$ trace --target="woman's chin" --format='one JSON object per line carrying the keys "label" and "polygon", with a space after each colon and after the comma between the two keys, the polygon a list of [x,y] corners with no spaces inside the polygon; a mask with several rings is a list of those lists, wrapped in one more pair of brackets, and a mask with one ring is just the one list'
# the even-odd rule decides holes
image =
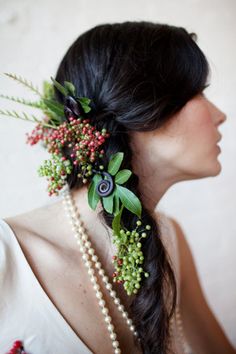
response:
{"label": "woman's chin", "polygon": [[211,176],[216,176],[220,174],[222,169],[222,167],[221,163],[217,160],[216,160],[213,167],[212,168],[212,172]]}
{"label": "woman's chin", "polygon": [[218,153],[217,152],[217,156],[213,156],[212,158],[212,162],[210,166],[209,164],[209,176],[216,176],[220,174],[222,170],[222,166],[219,160],[218,161],[219,154],[221,151],[220,147],[217,145],[216,144],[216,149]]}
{"label": "woman's chin", "polygon": [[208,163],[205,167],[205,169],[203,165],[201,170],[195,171],[196,172],[192,175],[195,175],[195,178],[198,179],[210,177],[213,177],[218,175],[221,173],[222,167],[220,163],[216,158],[215,160],[211,162],[211,164]]}

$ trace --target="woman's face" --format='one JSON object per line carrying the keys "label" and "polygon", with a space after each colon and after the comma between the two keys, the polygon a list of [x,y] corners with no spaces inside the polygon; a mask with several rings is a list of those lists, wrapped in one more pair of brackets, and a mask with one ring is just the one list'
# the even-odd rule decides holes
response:
{"label": "woman's face", "polygon": [[[149,170],[150,173],[160,175],[162,169],[164,177],[175,180],[182,180],[200,178],[218,175],[222,169],[218,159],[220,152],[220,147],[216,145],[221,137],[221,135],[218,129],[220,124],[225,121],[226,115],[207,99],[204,94],[199,94],[187,102],[185,106],[166,124],[161,128],[148,132],[135,132],[133,135],[133,147],[138,154],[136,160],[142,161],[141,170]],[[140,154],[142,154],[142,159],[140,159]],[[165,170],[167,175],[165,177]]]}

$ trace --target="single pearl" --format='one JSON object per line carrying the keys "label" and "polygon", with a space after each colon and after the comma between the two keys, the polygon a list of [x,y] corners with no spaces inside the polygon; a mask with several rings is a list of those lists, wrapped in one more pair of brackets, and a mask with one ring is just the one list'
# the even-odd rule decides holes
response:
{"label": "single pearl", "polygon": [[72,218],[75,219],[76,222],[77,215],[75,211],[73,210],[71,213]]}
{"label": "single pearl", "polygon": [[97,281],[97,277],[95,276],[93,276],[90,278],[92,283],[96,283]]}
{"label": "single pearl", "polygon": [[123,319],[124,318],[128,318],[128,314],[125,310],[122,314]]}
{"label": "single pearl", "polygon": [[119,311],[123,311],[124,310],[124,306],[123,305],[119,305],[118,308]]}
{"label": "single pearl", "polygon": [[100,288],[99,284],[96,284],[96,282],[93,286],[94,290],[96,291],[100,290]]}
{"label": "single pearl", "polygon": [[116,348],[114,352],[116,354],[121,354],[121,350],[118,348]]}
{"label": "single pearl", "polygon": [[87,241],[88,240],[88,236],[87,235],[83,233],[81,236],[81,238],[83,241]]}
{"label": "single pearl", "polygon": [[[107,315],[109,312],[107,308],[105,306],[102,310],[102,313],[105,315]],[[114,329],[114,328],[113,327],[113,329]]]}
{"label": "single pearl", "polygon": [[112,322],[111,321],[111,318],[108,314],[105,318],[105,322],[108,323]]}
{"label": "single pearl", "polygon": [[98,271],[99,275],[104,275],[105,272],[104,269],[99,269],[99,273]]}
{"label": "single pearl", "polygon": [[102,299],[103,296],[101,292],[99,291],[96,292],[96,296],[98,299]]}
{"label": "single pearl", "polygon": [[91,261],[87,261],[83,264],[85,264],[85,267],[90,268],[92,267],[92,262]]}
{"label": "single pearl", "polygon": [[104,283],[107,283],[109,280],[108,276],[103,276],[102,280],[103,280]]}
{"label": "single pearl", "polygon": [[112,344],[114,348],[118,348],[119,346],[119,345],[118,341],[113,341]]}
{"label": "single pearl", "polygon": [[86,249],[84,246],[81,246],[80,249],[81,252],[84,253],[85,253]]}
{"label": "single pearl", "polygon": [[129,326],[132,325],[132,320],[131,319],[127,319],[127,323]]}
{"label": "single pearl", "polygon": [[114,329],[114,325],[113,324],[109,324],[108,327],[107,327],[110,332],[112,332]]}
{"label": "single pearl", "polygon": [[110,336],[111,339],[114,340],[118,337],[117,336],[116,333],[111,333]]}
{"label": "single pearl", "polygon": [[89,258],[88,254],[83,254],[82,257],[83,260],[87,261]]}
{"label": "single pearl", "polygon": [[96,262],[95,265],[95,266],[97,269],[101,269],[101,263],[100,262]]}
{"label": "single pearl", "polygon": [[79,227],[81,226],[81,223],[77,218],[75,221],[75,225],[77,226],[77,230],[78,228]]}
{"label": "single pearl", "polygon": [[102,298],[100,301],[99,299],[99,305],[100,307],[104,307],[105,306],[105,302]]}
{"label": "single pearl", "polygon": [[115,298],[114,301],[115,304],[118,305],[120,304],[120,299],[119,298]]}
{"label": "single pearl", "polygon": [[109,283],[106,284],[106,289],[111,290],[112,289],[112,285]]}
{"label": "single pearl", "polygon": [[88,274],[91,275],[93,275],[95,273],[94,268],[93,270],[92,268],[88,270]]}
{"label": "single pearl", "polygon": [[116,291],[113,290],[111,291],[110,292],[111,297],[114,297],[112,298],[116,297]]}
{"label": "single pearl", "polygon": [[91,242],[90,241],[86,241],[85,243],[85,247],[90,248],[91,246]]}

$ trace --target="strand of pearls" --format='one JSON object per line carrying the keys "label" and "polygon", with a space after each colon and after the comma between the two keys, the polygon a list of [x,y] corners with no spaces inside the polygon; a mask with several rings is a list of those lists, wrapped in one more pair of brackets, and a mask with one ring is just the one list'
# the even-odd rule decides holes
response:
{"label": "strand of pearls", "polygon": [[96,293],[96,296],[107,326],[112,341],[112,345],[114,349],[114,354],[120,354],[121,352],[117,338],[112,321],[111,317],[109,315],[109,311],[107,307],[98,283],[95,271],[92,267],[93,262],[95,263],[95,267],[98,271],[98,273],[101,277],[104,283],[106,288],[109,292],[114,302],[118,309],[121,313],[123,318],[126,319],[127,324],[132,332],[136,337],[138,335],[133,324],[132,319],[130,319],[127,311],[125,311],[124,306],[121,302],[116,293],[113,289],[108,277],[105,273],[104,269],[99,261],[94,249],[93,249],[86,233],[78,212],[77,209],[72,200],[68,186],[62,192],[63,199],[63,203],[65,207],[67,216],[70,218],[70,223],[72,227],[73,232],[81,251],[83,260],[85,265],[88,269],[88,273],[94,289]]}
{"label": "strand of pearls", "polygon": [[[125,309],[110,282],[108,277],[105,273],[105,271],[102,267],[101,262],[99,262],[98,257],[95,253],[95,251],[92,247],[82,222],[79,216],[78,210],[73,202],[68,186],[63,191],[62,189],[63,203],[65,206],[67,216],[69,217],[73,232],[81,251],[83,260],[85,265],[88,269],[88,273],[97,297],[99,305],[104,316],[113,346],[115,354],[120,354],[121,352],[115,331],[114,330],[114,326],[104,299],[97,280],[94,269],[92,267],[93,262],[105,286],[118,309],[121,313],[131,331],[136,337],[138,334],[135,330],[132,320]],[[189,354],[188,347],[185,343],[183,331],[183,327],[179,309],[177,304],[176,311],[176,321],[178,329],[178,339],[180,340],[184,353],[185,354]],[[173,327],[174,321],[172,317],[171,324]],[[173,332],[171,327],[170,330],[173,338]]]}
{"label": "strand of pearls", "polygon": [[[179,308],[178,304],[177,304],[175,312],[177,328],[177,332],[178,340],[180,344],[184,354],[191,354],[191,351],[188,350],[190,349],[185,339],[185,337],[183,329],[183,325]],[[170,331],[172,338],[174,337],[173,330],[174,322],[174,318],[172,317],[170,321],[171,323]]]}

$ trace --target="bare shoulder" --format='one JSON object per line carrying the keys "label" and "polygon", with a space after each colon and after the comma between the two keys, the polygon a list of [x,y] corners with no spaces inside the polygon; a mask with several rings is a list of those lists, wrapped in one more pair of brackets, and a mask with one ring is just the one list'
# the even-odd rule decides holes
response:
{"label": "bare shoulder", "polygon": [[47,235],[47,232],[50,231],[50,222],[51,218],[56,219],[58,212],[58,202],[53,204],[43,205],[23,213],[20,213],[4,218],[5,222],[10,226],[17,236],[17,238],[24,238],[28,236],[30,237],[37,236]]}
{"label": "bare shoulder", "polygon": [[[184,228],[174,217],[172,217],[165,213],[159,211],[155,213],[155,217],[158,222],[162,221],[163,216],[168,219],[168,220],[172,225],[174,229],[174,236],[176,237],[177,249],[179,264],[179,272],[180,290],[182,293],[186,283],[191,279],[191,281],[198,278],[197,272],[190,245],[189,244],[185,233]],[[166,239],[163,238],[164,244]]]}
{"label": "bare shoulder", "polygon": [[183,290],[184,287],[187,281],[191,279],[191,281],[195,280],[198,281],[198,276],[194,259],[190,246],[185,233],[183,225],[178,221],[175,218],[168,216],[168,218],[172,224],[174,228],[176,237],[177,239],[178,251],[180,267],[180,275],[181,289]]}

